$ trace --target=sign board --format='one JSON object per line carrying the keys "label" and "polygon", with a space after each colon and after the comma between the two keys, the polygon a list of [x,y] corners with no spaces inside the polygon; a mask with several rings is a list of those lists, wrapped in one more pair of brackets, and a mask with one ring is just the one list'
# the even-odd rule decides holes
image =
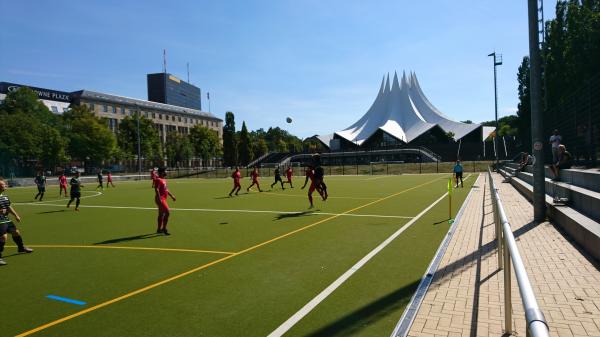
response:
{"label": "sign board", "polygon": [[539,141],[537,141],[536,143],[535,141],[533,148],[534,146],[534,150],[538,151],[542,150],[543,146],[543,143]]}
{"label": "sign board", "polygon": [[63,102],[70,103],[71,101],[70,93],[41,88],[11,83],[5,82],[0,82],[0,93],[7,94],[15,91],[22,87],[27,87],[31,89],[37,93],[39,99],[45,100],[58,101]]}

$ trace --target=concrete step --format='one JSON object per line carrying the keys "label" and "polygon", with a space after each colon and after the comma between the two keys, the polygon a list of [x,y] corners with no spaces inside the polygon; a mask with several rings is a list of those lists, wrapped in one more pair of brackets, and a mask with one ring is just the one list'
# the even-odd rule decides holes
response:
{"label": "concrete step", "polygon": [[[561,170],[559,172],[560,181],[568,183],[572,185],[584,188],[593,191],[600,192],[600,171],[593,170],[573,169],[567,169]],[[548,178],[553,178],[552,172],[547,165],[545,168],[545,176]],[[533,167],[528,165],[525,169],[526,172],[533,173]]]}
{"label": "concrete step", "polygon": [[514,162],[507,162],[503,164],[507,167],[511,167],[509,168],[515,169],[519,167],[519,164]]}
{"label": "concrete step", "polygon": [[[560,227],[570,236],[589,254],[600,262],[600,223],[582,213],[570,206],[554,205],[552,197],[547,195],[546,197],[547,215],[552,219],[554,223]],[[533,186],[520,177],[512,177],[506,170],[502,169],[499,171],[504,177],[508,177],[510,183],[522,194],[530,200],[533,198]]]}

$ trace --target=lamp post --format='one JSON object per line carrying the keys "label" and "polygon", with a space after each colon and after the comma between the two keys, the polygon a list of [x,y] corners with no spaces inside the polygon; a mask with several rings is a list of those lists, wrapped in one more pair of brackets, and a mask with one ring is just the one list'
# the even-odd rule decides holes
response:
{"label": "lamp post", "polygon": [[137,147],[138,167],[138,173],[141,177],[142,170],[141,153],[141,144],[140,125],[141,111],[139,105],[136,104],[137,116],[136,122],[137,126]]}
{"label": "lamp post", "polygon": [[495,108],[495,128],[496,128],[494,140],[496,161],[496,170],[498,170],[499,164],[499,158],[498,151],[499,149],[497,140],[499,132],[498,115],[497,92],[497,72],[496,68],[498,65],[502,65],[502,54],[498,55],[494,52],[487,56],[493,57],[494,77],[494,86]]}

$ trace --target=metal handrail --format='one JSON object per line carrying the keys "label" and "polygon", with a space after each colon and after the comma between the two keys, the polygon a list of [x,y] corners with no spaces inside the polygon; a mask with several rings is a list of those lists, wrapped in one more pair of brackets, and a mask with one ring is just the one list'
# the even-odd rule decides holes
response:
{"label": "metal handrail", "polygon": [[498,244],[498,261],[499,269],[504,269],[504,291],[505,313],[505,333],[512,333],[511,274],[511,259],[512,261],[525,313],[527,336],[540,337],[549,336],[549,327],[541,310],[538,304],[515,240],[512,230],[493,180],[491,171],[488,167],[488,174],[490,182],[490,191],[492,199],[496,236]]}

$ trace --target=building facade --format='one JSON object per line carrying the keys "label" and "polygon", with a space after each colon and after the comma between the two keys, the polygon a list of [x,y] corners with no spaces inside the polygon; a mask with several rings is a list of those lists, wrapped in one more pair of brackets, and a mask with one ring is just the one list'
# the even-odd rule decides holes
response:
{"label": "building facade", "polygon": [[184,107],[196,110],[202,110],[201,101],[201,89],[180,79],[173,75],[168,73],[147,74],[148,101]]}

